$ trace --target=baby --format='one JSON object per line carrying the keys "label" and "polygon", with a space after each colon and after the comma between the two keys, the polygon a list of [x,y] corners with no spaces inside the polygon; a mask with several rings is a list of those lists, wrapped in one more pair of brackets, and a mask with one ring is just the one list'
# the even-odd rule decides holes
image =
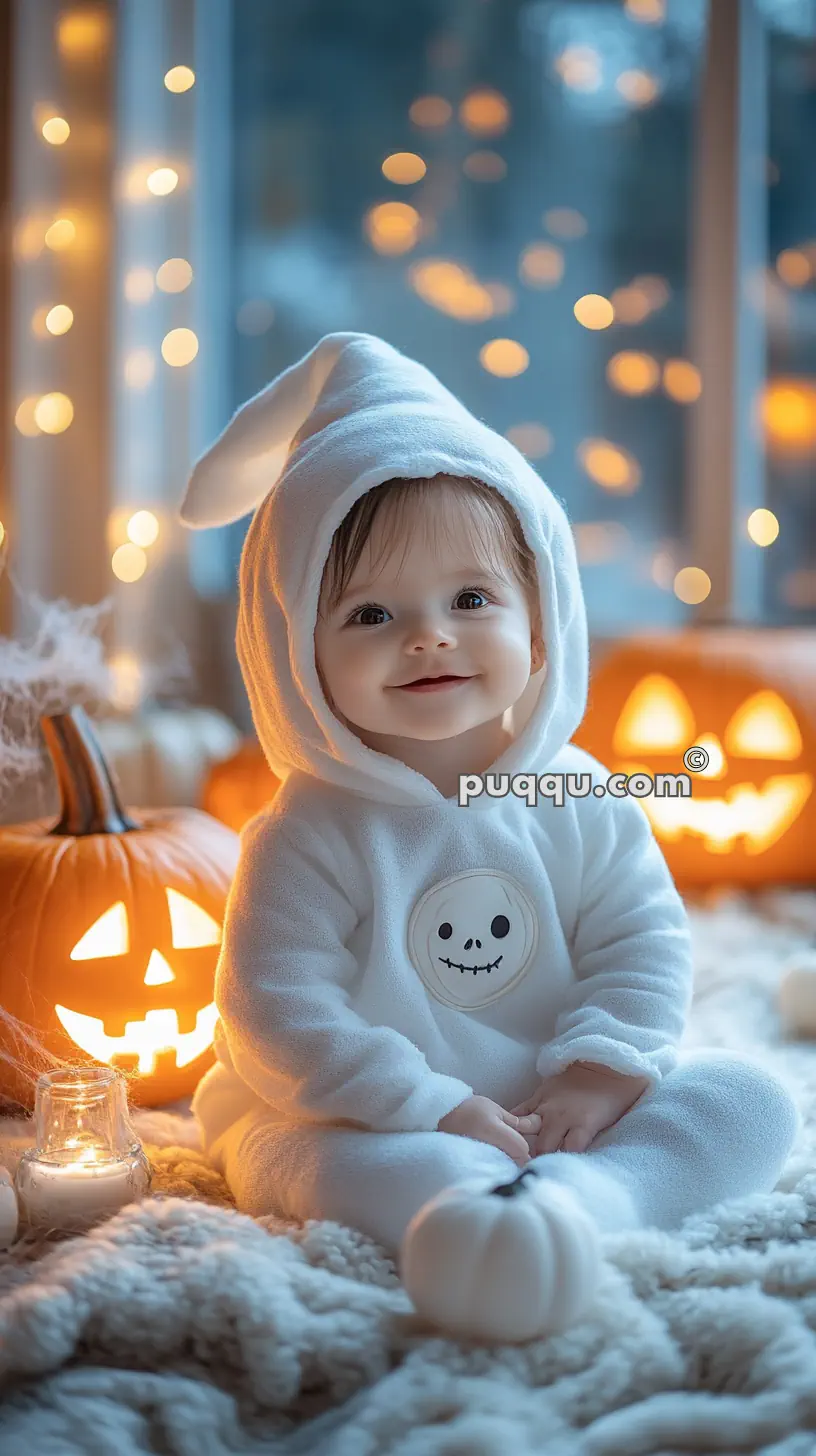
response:
{"label": "baby", "polygon": [[[428,371],[370,335],[331,335],[241,410],[193,472],[181,516],[192,527],[224,524],[254,510],[241,561],[237,649],[259,739],[282,786],[273,802],[247,826],[227,911],[216,981],[216,1061],[193,1101],[205,1145],[245,1213],[335,1220],[358,1227],[405,1261],[413,1230],[446,1191],[474,1180],[488,1191],[529,1169],[546,1240],[548,1201],[574,1208],[576,1236],[587,1240],[640,1223],[666,1228],[726,1197],[774,1188],[795,1136],[799,1117],[784,1087],[750,1060],[722,1053],[679,1053],[693,979],[687,918],[640,803],[606,792],[607,770],[569,742],[586,706],[588,638],[570,526],[559,503],[517,450],[471,415]],[[494,792],[502,774],[573,775],[564,804]],[[459,804],[459,778],[487,774],[487,792]],[[543,1297],[535,1334],[551,1329],[551,1311]],[[475,1335],[494,1336],[488,1311]]]}

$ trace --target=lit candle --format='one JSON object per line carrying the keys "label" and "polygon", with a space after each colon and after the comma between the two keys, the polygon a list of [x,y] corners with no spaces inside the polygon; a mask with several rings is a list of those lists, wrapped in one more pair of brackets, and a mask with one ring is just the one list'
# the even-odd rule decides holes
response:
{"label": "lit candle", "polygon": [[23,1154],[17,1171],[16,1184],[22,1218],[30,1228],[72,1233],[82,1232],[148,1192],[151,1170],[128,1119],[124,1078],[111,1067],[92,1067],[50,1072],[39,1078],[35,1109],[37,1145]]}

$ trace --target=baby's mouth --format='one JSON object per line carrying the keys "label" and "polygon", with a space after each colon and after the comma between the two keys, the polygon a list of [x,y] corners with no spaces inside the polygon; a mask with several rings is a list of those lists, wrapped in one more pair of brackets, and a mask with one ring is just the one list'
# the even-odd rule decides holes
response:
{"label": "baby's mouth", "polygon": [[455,963],[447,958],[439,957],[440,961],[450,968],[459,969],[462,974],[466,971],[471,971],[474,975],[481,971],[486,971],[489,973],[498,966],[503,958],[501,954],[495,961],[482,966],[466,966],[460,963]]}
{"label": "baby's mouth", "polygon": [[449,689],[454,686],[472,680],[467,676],[447,674],[434,677],[422,677],[405,684],[397,685],[401,690],[412,691],[429,691]]}

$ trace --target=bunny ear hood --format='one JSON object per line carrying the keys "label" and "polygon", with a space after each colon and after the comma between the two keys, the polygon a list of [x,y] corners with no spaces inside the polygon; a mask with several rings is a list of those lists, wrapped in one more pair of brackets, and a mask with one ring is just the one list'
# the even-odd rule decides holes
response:
{"label": "bunny ear hood", "polygon": [[[224,525],[254,511],[241,558],[236,646],[258,737],[273,772],[283,780],[295,769],[380,801],[416,806],[443,803],[443,796],[421,773],[367,747],[333,715],[324,698],[315,666],[314,636],[321,579],[334,531],[360,496],[391,478],[428,478],[440,474],[476,477],[499,491],[514,508],[537,562],[547,671],[532,678],[522,703],[513,711],[524,728],[491,771],[544,773],[580,723],[586,707],[588,652],[586,618],[572,533],[560,503],[516,448],[477,419],[426,369],[377,337],[346,332],[325,336],[309,353],[243,406],[193,469],[179,518],[192,529]],[[469,804],[470,812],[493,802],[483,795]]]}

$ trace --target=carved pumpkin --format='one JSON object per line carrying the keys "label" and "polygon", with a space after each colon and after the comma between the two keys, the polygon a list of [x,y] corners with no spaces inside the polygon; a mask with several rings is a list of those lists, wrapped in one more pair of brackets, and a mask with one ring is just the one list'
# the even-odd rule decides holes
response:
{"label": "carved pumpkin", "polygon": [[[125,813],[89,721],[81,708],[43,720],[42,728],[60,785],[62,812],[57,824],[42,820],[0,828],[0,1006],[31,1028],[46,1051],[76,1064],[92,1059],[138,1073],[130,1086],[134,1101],[153,1106],[189,1095],[213,1059],[212,1044],[216,1019],[213,986],[226,898],[237,861],[239,842],[231,831],[197,809],[148,809]],[[33,1100],[33,1084],[5,1060],[0,1060],[0,1094],[29,1107]],[[6,1024],[0,1025],[0,1050],[20,1055]]]}
{"label": "carved pumpkin", "polygon": [[[592,672],[589,709],[574,740],[613,772],[689,775],[691,797],[647,797],[640,799],[679,887],[689,887],[718,883],[751,884],[816,882],[816,634],[792,629],[773,631],[724,628],[640,637],[612,649]],[[709,755],[704,771],[690,774],[682,762],[685,750],[698,745]]]}
{"label": "carved pumpkin", "polygon": [[280,785],[277,778],[270,769],[257,741],[249,739],[242,743],[234,754],[212,767],[205,781],[202,798],[202,808],[237,832],[273,798]]}

